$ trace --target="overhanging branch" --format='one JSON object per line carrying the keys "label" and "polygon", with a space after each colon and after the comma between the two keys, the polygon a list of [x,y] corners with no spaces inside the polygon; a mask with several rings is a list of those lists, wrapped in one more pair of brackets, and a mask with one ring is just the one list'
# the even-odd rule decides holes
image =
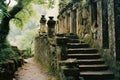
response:
{"label": "overhanging branch", "polygon": [[11,0],[9,0],[8,4],[7,5],[8,7],[11,2]]}
{"label": "overhanging branch", "polygon": [[22,20],[19,18],[15,17],[12,19],[15,19],[21,22],[22,24]]}
{"label": "overhanging branch", "polygon": [[10,12],[9,10],[10,18],[14,18],[15,15],[23,9],[23,6],[22,1],[24,0],[19,0],[17,5],[13,7],[13,8]]}

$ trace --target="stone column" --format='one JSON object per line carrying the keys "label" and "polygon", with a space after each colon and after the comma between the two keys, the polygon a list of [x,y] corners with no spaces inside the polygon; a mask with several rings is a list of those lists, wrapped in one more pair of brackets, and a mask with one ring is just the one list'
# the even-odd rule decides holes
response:
{"label": "stone column", "polygon": [[55,32],[56,34],[59,33],[59,20],[57,20],[56,23]]}
{"label": "stone column", "polygon": [[62,17],[62,21],[61,25],[62,23],[61,29],[61,33],[64,33],[64,17]]}
{"label": "stone column", "polygon": [[70,16],[67,12],[66,14],[66,32],[69,33],[70,33]]}
{"label": "stone column", "polygon": [[70,33],[71,21],[70,10],[68,8],[67,15],[67,23],[68,29],[67,27],[67,32]]}
{"label": "stone column", "polygon": [[65,15],[63,15],[63,32],[61,33],[65,33],[66,29],[66,25],[64,24],[66,24],[65,21]]}
{"label": "stone column", "polygon": [[60,25],[59,30],[60,28],[60,33],[62,33],[62,26],[63,28],[62,17],[60,20]]}
{"label": "stone column", "polygon": [[65,33],[68,33],[68,23],[69,25],[68,20],[68,16],[66,11],[65,16],[65,22],[64,20],[65,26]]}
{"label": "stone column", "polygon": [[[110,46],[109,50],[110,48],[110,53],[109,54],[113,57],[114,61],[116,61],[116,57],[118,57],[118,55],[116,55],[116,49],[115,36],[115,20],[114,16],[115,18],[114,10],[113,5],[114,7],[114,0],[108,0],[108,19],[109,33],[109,48]],[[115,8],[115,10],[116,10],[116,9]]]}
{"label": "stone column", "polygon": [[77,32],[75,33],[79,34],[79,30],[78,32],[79,28],[79,9],[77,7],[76,14],[76,30]]}
{"label": "stone column", "polygon": [[98,16],[97,21],[99,28],[98,26],[98,31],[97,38],[98,36],[97,40],[100,48],[101,46],[102,48],[102,6],[101,1],[98,1],[97,4],[97,11],[98,9],[97,14],[97,18]]}
{"label": "stone column", "polygon": [[73,9],[71,12],[71,21],[72,19],[71,24],[71,31],[72,33],[76,33],[76,9]]}
{"label": "stone column", "polygon": [[72,33],[72,11],[70,9],[70,33]]}

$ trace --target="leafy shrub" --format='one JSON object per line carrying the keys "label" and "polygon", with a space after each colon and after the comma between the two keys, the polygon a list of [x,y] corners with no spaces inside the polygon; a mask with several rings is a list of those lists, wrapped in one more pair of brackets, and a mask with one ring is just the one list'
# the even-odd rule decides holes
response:
{"label": "leafy shrub", "polygon": [[14,59],[18,58],[18,54],[15,53],[12,49],[8,42],[7,41],[3,43],[0,43],[0,62],[2,62],[8,59],[14,58]]}
{"label": "leafy shrub", "polygon": [[27,49],[23,51],[23,56],[24,58],[28,58],[33,56],[31,52],[31,48],[27,48]]}

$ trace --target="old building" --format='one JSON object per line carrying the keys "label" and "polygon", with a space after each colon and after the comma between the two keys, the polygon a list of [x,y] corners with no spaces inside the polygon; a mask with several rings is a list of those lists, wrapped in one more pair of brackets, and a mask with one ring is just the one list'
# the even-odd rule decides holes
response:
{"label": "old building", "polygon": [[[62,34],[65,33],[75,33],[81,38],[79,39],[83,39],[87,42],[91,44],[92,44],[93,47],[97,47],[104,51],[105,55],[107,55],[107,57],[114,61],[120,61],[120,25],[119,21],[120,19],[120,0],[70,0],[66,0],[66,3],[65,0],[61,0],[59,6],[59,8],[58,25],[56,29],[56,33]],[[63,1],[65,2],[62,2]]]}

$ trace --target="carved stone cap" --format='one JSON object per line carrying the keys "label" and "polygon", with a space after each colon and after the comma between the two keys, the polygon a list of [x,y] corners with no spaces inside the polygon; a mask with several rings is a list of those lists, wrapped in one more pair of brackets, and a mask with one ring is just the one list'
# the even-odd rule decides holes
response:
{"label": "carved stone cap", "polygon": [[53,19],[54,17],[53,16],[49,16],[49,19]]}
{"label": "carved stone cap", "polygon": [[41,15],[40,23],[44,23],[45,25],[46,21],[45,15]]}

